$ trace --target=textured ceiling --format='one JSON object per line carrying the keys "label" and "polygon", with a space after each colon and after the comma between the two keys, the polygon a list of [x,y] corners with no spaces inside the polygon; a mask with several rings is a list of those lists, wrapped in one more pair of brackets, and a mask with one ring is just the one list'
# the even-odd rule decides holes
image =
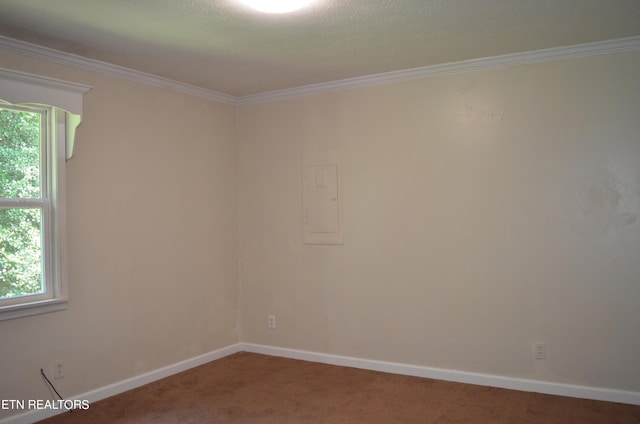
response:
{"label": "textured ceiling", "polygon": [[253,11],[235,0],[0,0],[0,35],[103,61],[236,96],[241,96],[391,71],[484,57],[640,35],[640,0],[318,0],[309,8],[289,15],[268,15]]}

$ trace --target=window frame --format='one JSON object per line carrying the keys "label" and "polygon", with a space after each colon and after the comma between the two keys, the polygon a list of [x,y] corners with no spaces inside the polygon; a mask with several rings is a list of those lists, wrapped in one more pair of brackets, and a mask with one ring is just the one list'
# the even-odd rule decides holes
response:
{"label": "window frame", "polygon": [[65,261],[66,245],[64,238],[66,221],[65,216],[65,150],[64,145],[66,124],[59,116],[65,113],[53,107],[41,106],[25,106],[0,103],[0,108],[40,113],[40,169],[41,189],[40,198],[22,198],[16,199],[0,198],[0,205],[8,209],[39,209],[41,213],[41,244],[43,293],[11,297],[0,300],[0,320],[15,318],[22,316],[61,310],[67,308],[68,292]]}
{"label": "window frame", "polygon": [[43,266],[44,293],[0,299],[0,321],[67,309],[68,303],[68,290],[66,236],[66,202],[65,163],[72,157],[75,138],[75,131],[81,120],[83,95],[92,87],[26,73],[4,69],[0,69],[0,106],[22,110],[44,111],[46,125],[41,138],[41,202],[33,199],[1,199],[2,206],[21,208],[41,204],[42,211],[41,238]]}

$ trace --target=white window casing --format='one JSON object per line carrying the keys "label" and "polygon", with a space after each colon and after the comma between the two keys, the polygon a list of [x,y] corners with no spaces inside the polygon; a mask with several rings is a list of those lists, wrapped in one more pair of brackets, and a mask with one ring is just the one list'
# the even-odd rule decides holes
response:
{"label": "white window casing", "polygon": [[[68,301],[68,291],[66,267],[65,162],[72,157],[76,130],[81,121],[83,96],[91,87],[4,69],[0,69],[0,106],[7,105],[30,107],[44,112],[47,123],[43,126],[46,130],[45,158],[42,162],[42,171],[45,184],[43,190],[41,202],[43,225],[42,245],[44,261],[43,273],[45,293],[36,295],[14,297],[0,300],[0,320],[8,319],[65,309]],[[11,207],[10,200],[5,200],[4,207]],[[27,206],[23,200],[15,200],[23,206]]]}
{"label": "white window casing", "polygon": [[15,105],[42,105],[54,107],[66,113],[65,155],[67,160],[72,157],[75,138],[75,131],[81,120],[83,101],[83,94],[89,91],[91,87],[50,78],[0,68],[0,100]]}

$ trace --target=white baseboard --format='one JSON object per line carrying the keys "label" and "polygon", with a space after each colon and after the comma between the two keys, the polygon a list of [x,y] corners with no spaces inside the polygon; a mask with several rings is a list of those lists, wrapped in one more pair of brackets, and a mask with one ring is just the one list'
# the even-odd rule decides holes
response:
{"label": "white baseboard", "polygon": [[[241,344],[235,344],[204,354],[143,374],[118,382],[69,398],[71,400],[87,400],[91,403],[113,396],[169,376],[232,354],[242,351]],[[46,410],[32,410],[0,420],[0,424],[30,424],[53,416],[65,412],[64,410],[56,410],[48,409]]]}
{"label": "white baseboard", "polygon": [[543,381],[515,378],[484,374],[404,364],[313,352],[247,343],[240,343],[240,350],[250,352],[342,366],[413,376],[494,387],[531,392],[621,403],[640,405],[640,392],[634,392],[603,388],[573,385]]}
{"label": "white baseboard", "polygon": [[[640,392],[634,392],[603,388],[572,385],[550,382],[515,378],[420,366],[351,357],[248,343],[238,343],[149,372],[75,396],[71,400],[85,400],[95,402],[124,392],[189,369],[242,351],[349,367],[427,378],[547,394],[640,405]],[[0,420],[0,424],[30,424],[64,412],[59,410],[33,410]]]}

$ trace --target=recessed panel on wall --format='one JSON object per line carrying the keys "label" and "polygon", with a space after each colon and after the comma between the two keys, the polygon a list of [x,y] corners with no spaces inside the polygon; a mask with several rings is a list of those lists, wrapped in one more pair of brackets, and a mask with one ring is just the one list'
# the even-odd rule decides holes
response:
{"label": "recessed panel on wall", "polygon": [[343,244],[343,237],[341,215],[340,170],[334,152],[314,152],[303,155],[302,177],[303,195],[303,230],[305,244]]}

